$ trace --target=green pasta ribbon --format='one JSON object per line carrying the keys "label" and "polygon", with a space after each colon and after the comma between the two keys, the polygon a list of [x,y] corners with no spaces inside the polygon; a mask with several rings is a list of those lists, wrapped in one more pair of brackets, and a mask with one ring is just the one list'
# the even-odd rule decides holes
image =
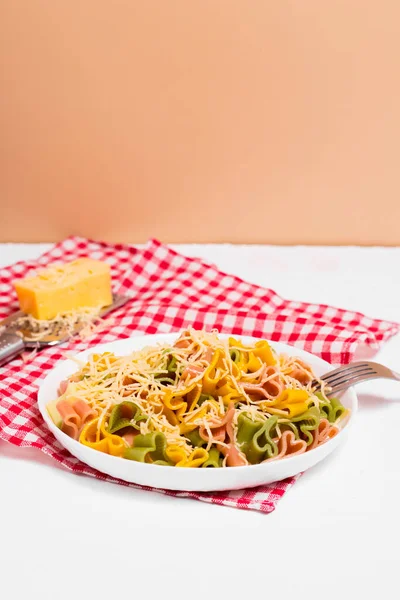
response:
{"label": "green pasta ribbon", "polygon": [[146,462],[146,458],[150,458],[152,462],[159,464],[170,464],[165,454],[167,444],[166,439],[164,434],[160,432],[155,432],[143,435],[138,435],[134,438],[133,447],[125,450],[124,458],[140,462]]}
{"label": "green pasta ribbon", "polygon": [[342,416],[346,411],[346,409],[337,398],[331,398],[330,400],[331,406],[331,410],[328,419],[331,423],[335,422],[336,420]]}
{"label": "green pasta ribbon", "polygon": [[209,456],[207,460],[202,464],[202,468],[208,468],[212,467],[217,468],[222,466],[222,459],[223,461],[221,454],[216,448],[212,447],[209,451]]}
{"label": "green pasta ribbon", "polygon": [[166,386],[175,385],[175,374],[178,366],[176,356],[170,356],[167,361],[166,370],[168,372],[163,372],[155,374],[157,381]]}
{"label": "green pasta ribbon", "polygon": [[291,422],[284,422],[278,424],[282,434],[286,431],[290,431],[294,433],[295,439],[299,439],[300,436],[298,427],[293,423]]}
{"label": "green pasta ribbon", "polygon": [[277,445],[273,440],[273,432],[278,421],[276,414],[265,421],[252,421],[246,414],[242,413],[238,418],[238,422],[237,441],[241,450],[246,456],[248,460],[251,464],[257,464],[264,460],[274,457],[278,454],[278,449]]}
{"label": "green pasta ribbon", "polygon": [[185,433],[185,437],[189,439],[190,442],[194,448],[198,447],[202,447],[208,443],[201,437],[199,433],[199,429],[197,428],[192,431]]}
{"label": "green pasta ribbon", "polygon": [[229,352],[231,360],[236,363],[239,363],[241,359],[241,353],[239,350],[235,349],[230,349]]}
{"label": "green pasta ribbon", "polygon": [[302,432],[307,445],[309,445],[313,442],[314,438],[311,432],[315,431],[319,426],[320,420],[321,418],[319,410],[317,407],[313,406],[309,410],[302,414],[298,416],[291,419],[291,423],[296,425],[301,432]]}
{"label": "green pasta ribbon", "polygon": [[339,418],[346,412],[345,408],[337,398],[332,398],[327,401],[319,391],[315,394],[320,401],[320,408],[321,416],[327,418],[330,423],[333,423]]}
{"label": "green pasta ribbon", "polygon": [[320,392],[316,392],[315,395],[318,398],[319,402],[319,410],[322,418],[326,418],[329,420],[330,405],[330,401],[324,397],[322,393]]}
{"label": "green pasta ribbon", "polygon": [[138,422],[148,419],[141,411],[138,405],[130,401],[124,401],[113,408],[110,414],[108,427],[107,430],[110,433],[114,433],[131,426],[136,430],[140,429]]}
{"label": "green pasta ribbon", "polygon": [[172,356],[169,360],[167,364],[167,371],[173,373],[175,373],[177,368],[177,360],[175,356]]}

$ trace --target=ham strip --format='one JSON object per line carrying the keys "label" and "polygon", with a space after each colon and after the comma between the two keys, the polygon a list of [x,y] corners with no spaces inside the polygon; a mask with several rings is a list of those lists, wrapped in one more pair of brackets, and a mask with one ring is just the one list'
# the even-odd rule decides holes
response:
{"label": "ham strip", "polygon": [[212,359],[214,353],[211,347],[208,347],[203,353],[200,360],[206,364],[199,366],[201,365],[197,365],[191,364],[187,365],[183,372],[182,371],[181,379],[184,380],[188,378],[193,378],[197,377],[204,372],[210,363]]}
{"label": "ham strip", "polygon": [[202,360],[205,360],[208,364],[211,362],[214,352],[214,351],[211,347],[207,347],[207,348],[203,354],[202,356]]}
{"label": "ham strip", "polygon": [[179,348],[187,348],[194,342],[189,338],[180,338],[175,342],[174,347]]}
{"label": "ham strip", "polygon": [[62,429],[66,434],[74,439],[77,439],[79,431],[81,420],[79,416],[76,412],[71,404],[66,400],[61,400],[57,403],[56,407],[61,416],[63,423]]}
{"label": "ham strip", "polygon": [[64,380],[60,382],[59,386],[58,391],[59,396],[63,395],[66,391],[69,384],[69,383],[73,382],[77,382],[81,380],[81,378],[79,374],[75,374]]}
{"label": "ham strip", "polygon": [[243,383],[241,384],[245,392],[260,396],[260,400],[264,398],[272,400],[278,397],[283,392],[283,385],[279,378],[279,373],[276,367],[272,366],[268,366],[259,384]]}
{"label": "ham strip", "polygon": [[230,443],[227,449],[225,446],[220,448],[221,453],[225,455],[227,459],[226,462],[227,466],[244,466],[248,465],[248,461],[244,454],[237,449],[233,443]]}
{"label": "ham strip", "polygon": [[63,395],[66,391],[69,383],[69,380],[67,379],[60,382],[58,390],[59,396]]}
{"label": "ham strip", "polygon": [[282,434],[281,438],[273,440],[277,443],[279,452],[276,456],[265,460],[263,463],[274,461],[282,458],[290,456],[290,457],[301,454],[305,452],[307,448],[307,444],[305,440],[296,439],[295,435],[293,431],[287,430]]}
{"label": "ham strip", "polygon": [[81,430],[86,423],[96,417],[97,415],[96,411],[91,408],[87,403],[80,399],[64,400],[64,399],[57,402],[56,407],[62,419],[63,423],[62,429],[66,434],[74,439],[78,439]]}
{"label": "ham strip", "polygon": [[184,380],[189,377],[189,378],[193,378],[198,376],[199,375],[204,372],[206,367],[204,367],[193,365],[188,365],[184,370],[182,373],[181,379]]}
{"label": "ham strip", "polygon": [[84,401],[82,399],[78,399],[73,405],[74,409],[80,418],[83,424],[87,422],[93,418],[97,416],[95,411]]}
{"label": "ham strip", "polygon": [[323,418],[320,421],[318,429],[314,432],[314,439],[312,443],[307,450],[313,449],[327,441],[335,436],[339,431],[338,427],[331,424],[327,419]]}
{"label": "ham strip", "polygon": [[305,385],[312,381],[313,377],[309,366],[297,358],[297,362],[303,369],[299,368],[295,366],[292,371],[288,372],[287,375],[297,380],[303,385]]}
{"label": "ham strip", "polygon": [[227,447],[219,447],[220,451],[226,456],[226,462],[227,466],[244,466],[248,465],[248,461],[245,455],[235,446],[234,442],[233,419],[235,411],[233,403],[231,404],[227,414],[228,416],[229,410],[231,410],[231,414],[226,424],[226,430],[228,437],[230,441]]}
{"label": "ham strip", "polygon": [[[212,420],[208,423],[213,435],[213,439],[217,441],[216,445],[218,449],[226,458],[226,462],[227,466],[244,466],[248,464],[248,462],[244,454],[235,446],[234,442],[233,421],[235,410],[233,403],[231,403],[223,419],[216,419]],[[202,438],[203,439],[208,442],[209,438],[206,428],[202,425],[199,429],[199,433]],[[227,434],[229,441],[227,445],[218,444],[218,441],[224,442]]]}
{"label": "ham strip", "polygon": [[135,436],[139,434],[139,432],[137,431],[129,431],[125,433],[121,436],[124,440],[125,440],[129,447],[132,447]]}
{"label": "ham strip", "polygon": [[[213,418],[208,421],[208,427],[212,430],[213,438],[215,438],[219,441],[224,441],[227,427],[226,426],[232,422],[235,411],[234,405],[230,404],[227,411],[222,419]],[[209,442],[209,436],[207,430],[204,425],[200,425],[199,432],[200,437],[205,441]]]}

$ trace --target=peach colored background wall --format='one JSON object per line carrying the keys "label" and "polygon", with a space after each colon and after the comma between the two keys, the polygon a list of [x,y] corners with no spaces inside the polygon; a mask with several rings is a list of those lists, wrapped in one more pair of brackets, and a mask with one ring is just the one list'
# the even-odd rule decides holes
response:
{"label": "peach colored background wall", "polygon": [[0,240],[53,240],[74,233],[113,240],[142,241],[152,235],[167,241],[231,241],[235,242],[400,244],[400,3],[396,0],[278,0],[0,0],[1,87],[0,100]]}

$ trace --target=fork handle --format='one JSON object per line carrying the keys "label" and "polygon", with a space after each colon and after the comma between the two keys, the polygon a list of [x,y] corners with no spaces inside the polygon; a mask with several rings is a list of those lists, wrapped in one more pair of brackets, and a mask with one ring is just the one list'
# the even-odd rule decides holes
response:
{"label": "fork handle", "polygon": [[5,331],[0,336],[0,366],[4,365],[15,357],[22,353],[25,347],[23,339],[18,335],[12,332]]}

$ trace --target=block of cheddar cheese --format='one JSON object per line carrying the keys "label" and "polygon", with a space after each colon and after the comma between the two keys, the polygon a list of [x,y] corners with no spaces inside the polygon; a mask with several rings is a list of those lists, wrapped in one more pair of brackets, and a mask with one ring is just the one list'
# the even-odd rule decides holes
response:
{"label": "block of cheddar cheese", "polygon": [[109,265],[100,261],[87,258],[82,258],[63,265],[49,268],[42,271],[34,277],[27,277],[14,283],[20,306],[23,312],[41,320],[50,320],[58,315],[88,307],[102,307],[112,303],[111,277]]}

